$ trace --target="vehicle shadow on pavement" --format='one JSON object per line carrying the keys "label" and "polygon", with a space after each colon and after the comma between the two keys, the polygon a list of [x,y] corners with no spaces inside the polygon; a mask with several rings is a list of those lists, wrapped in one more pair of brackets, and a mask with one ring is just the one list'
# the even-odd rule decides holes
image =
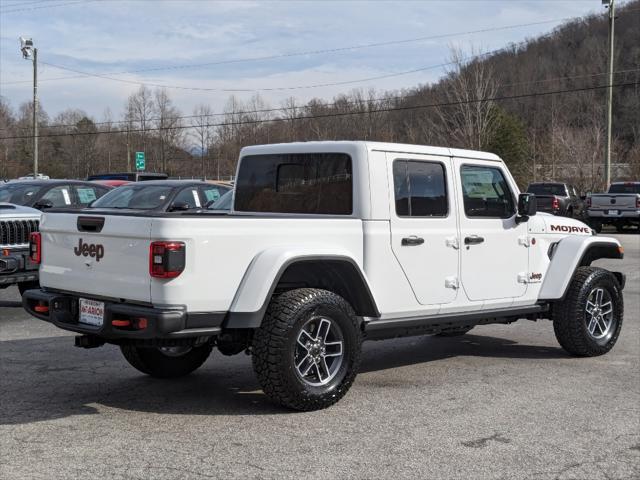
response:
{"label": "vehicle shadow on pavement", "polygon": [[23,304],[19,301],[6,301],[2,300],[1,302],[0,300],[0,308],[21,308]]}
{"label": "vehicle shadow on pavement", "polygon": [[[292,412],[271,404],[263,393],[252,370],[249,358],[244,355],[225,357],[215,351],[202,368],[187,377],[171,380],[154,379],[138,372],[125,361],[117,347],[107,346],[94,350],[72,348],[72,338],[67,336],[4,341],[0,342],[0,372],[3,406],[0,412],[0,425],[12,425],[57,419],[77,415],[100,414],[111,409],[175,415],[272,415]],[[427,363],[457,356],[469,356],[546,359],[567,358],[566,354],[558,348],[523,345],[506,339],[487,336],[466,335],[461,337],[449,338],[417,337],[413,339],[365,344],[361,373],[386,370],[414,364]]]}
{"label": "vehicle shadow on pavement", "polygon": [[412,337],[401,340],[402,344],[398,342],[379,342],[380,348],[370,354],[366,342],[363,357],[363,361],[360,369],[361,373],[383,370],[463,356],[522,359],[548,359],[571,358],[561,347],[526,345],[508,339],[490,336],[466,334],[458,337],[442,337],[432,336]]}

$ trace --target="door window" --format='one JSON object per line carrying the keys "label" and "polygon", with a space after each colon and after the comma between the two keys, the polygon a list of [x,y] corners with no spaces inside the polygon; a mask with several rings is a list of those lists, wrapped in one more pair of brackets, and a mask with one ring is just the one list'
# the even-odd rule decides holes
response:
{"label": "door window", "polygon": [[393,165],[396,214],[400,217],[446,217],[448,213],[448,207],[444,166],[440,163],[436,162],[396,160]]}
{"label": "door window", "polygon": [[183,202],[189,205],[189,208],[200,208],[201,204],[197,189],[196,187],[190,187],[184,189],[178,193],[173,201],[174,204],[179,202]]}
{"label": "door window", "polygon": [[61,207],[70,206],[72,203],[70,188],[68,185],[64,185],[58,186],[52,188],[48,191],[42,196],[42,200],[47,200],[51,201],[54,207]]}
{"label": "door window", "polygon": [[105,194],[108,190],[102,188],[89,185],[87,186],[84,185],[80,186],[74,186],[77,197],[77,204],[83,207],[87,206],[93,201]]}
{"label": "door window", "polygon": [[509,218],[515,214],[515,203],[513,195],[500,168],[470,165],[462,165],[461,170],[461,175],[464,205],[466,217],[479,218]]}

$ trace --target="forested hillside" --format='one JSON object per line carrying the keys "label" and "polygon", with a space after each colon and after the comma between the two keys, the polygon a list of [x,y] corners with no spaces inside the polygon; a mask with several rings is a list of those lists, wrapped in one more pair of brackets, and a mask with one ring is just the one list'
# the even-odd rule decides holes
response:
{"label": "forested hillside", "polygon": [[[53,118],[41,113],[41,170],[52,175],[83,177],[95,171],[131,169],[132,152],[145,149],[151,171],[165,170],[174,175],[214,177],[233,174],[240,147],[251,144],[305,140],[355,139],[440,145],[493,151],[505,158],[522,186],[531,180],[555,179],[573,182],[584,192],[602,189],[603,177],[606,89],[600,87],[607,84],[607,19],[605,14],[574,20],[546,35],[494,52],[452,51],[448,74],[436,84],[422,85],[400,92],[354,90],[332,99],[316,99],[304,104],[292,98],[280,105],[270,105],[265,98],[257,95],[247,102],[231,97],[222,116],[211,116],[213,109],[203,104],[186,119],[167,91],[142,88],[128,99],[121,119],[92,119],[81,111],[70,109]],[[623,4],[617,11],[614,89],[614,132],[613,179],[639,178],[640,174],[640,0]],[[30,172],[31,142],[28,138],[0,139],[0,177],[11,177]],[[0,137],[29,136],[31,104],[24,104],[14,113],[5,101],[0,104]],[[50,138],[47,134],[66,134]]]}

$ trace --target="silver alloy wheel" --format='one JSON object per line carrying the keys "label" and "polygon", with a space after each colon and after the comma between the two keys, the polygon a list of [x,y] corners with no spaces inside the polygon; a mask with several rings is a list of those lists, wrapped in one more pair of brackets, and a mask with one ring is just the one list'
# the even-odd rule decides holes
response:
{"label": "silver alloy wheel", "polygon": [[596,340],[600,340],[610,335],[613,329],[614,323],[613,303],[611,296],[607,290],[598,287],[593,289],[588,296],[585,308],[585,317],[588,333]]}
{"label": "silver alloy wheel", "polygon": [[329,383],[337,374],[342,364],[344,356],[344,339],[341,331],[336,322],[326,317],[313,317],[304,324],[297,338],[294,353],[294,361],[296,372],[305,383],[312,386],[323,386]]}
{"label": "silver alloy wheel", "polygon": [[174,346],[170,347],[158,347],[159,351],[166,356],[171,357],[179,357],[184,355],[188,353],[192,350],[192,346]]}

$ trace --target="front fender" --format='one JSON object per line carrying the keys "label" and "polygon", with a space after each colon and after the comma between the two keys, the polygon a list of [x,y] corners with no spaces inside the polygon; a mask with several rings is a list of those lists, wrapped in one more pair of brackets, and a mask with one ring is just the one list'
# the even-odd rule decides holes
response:
{"label": "front fender", "polygon": [[284,246],[270,248],[259,253],[251,262],[245,273],[230,307],[228,324],[236,328],[252,328],[260,324],[272,295],[279,280],[285,270],[293,263],[304,260],[338,260],[351,262],[363,274],[361,266],[352,253],[343,249],[318,245],[316,246],[303,248]]}
{"label": "front fender", "polygon": [[539,300],[555,300],[563,298],[577,267],[590,265],[592,261],[601,258],[623,258],[623,252],[620,242],[614,238],[608,237],[570,235],[560,240],[554,251],[552,259],[540,292]]}

